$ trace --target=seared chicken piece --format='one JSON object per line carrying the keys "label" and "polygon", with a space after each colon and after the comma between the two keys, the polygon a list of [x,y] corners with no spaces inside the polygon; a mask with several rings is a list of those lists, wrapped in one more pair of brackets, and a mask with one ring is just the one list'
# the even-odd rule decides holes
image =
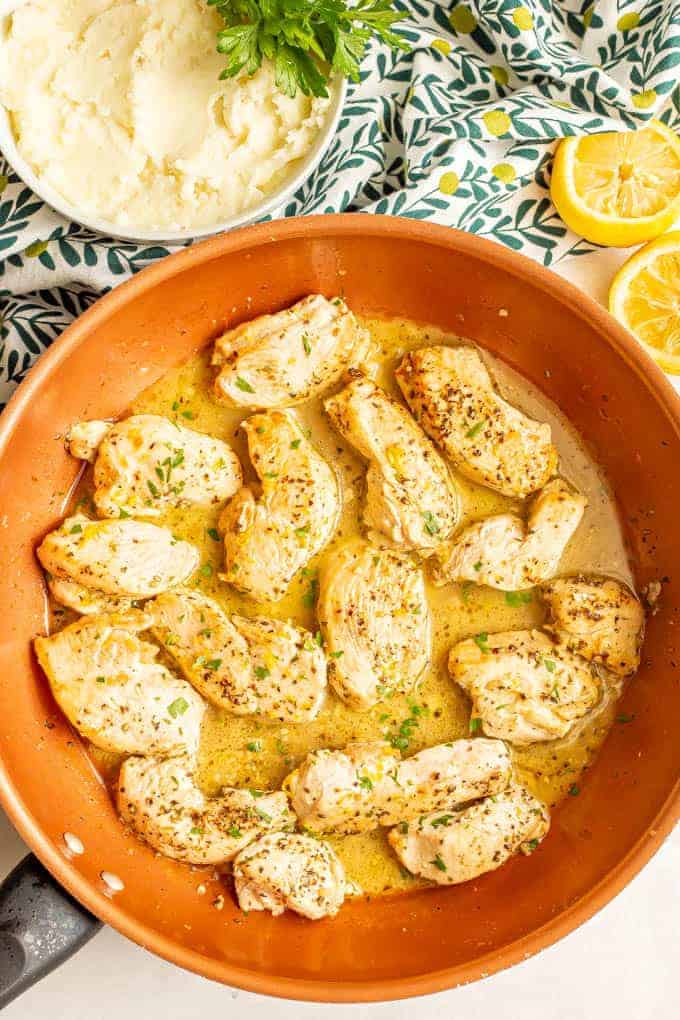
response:
{"label": "seared chicken piece", "polygon": [[267,910],[276,916],[289,909],[311,920],[336,915],[344,900],[347,884],[343,866],[333,850],[328,844],[305,835],[282,833],[264,835],[240,853],[235,861],[233,870],[236,892],[242,911]]}
{"label": "seared chicken piece", "polygon": [[68,431],[65,437],[65,445],[67,450],[73,457],[90,463],[94,463],[101,442],[114,426],[113,422],[102,420],[91,420],[75,423]]}
{"label": "seared chicken piece", "polygon": [[558,454],[551,441],[551,429],[548,424],[536,422],[500,397],[479,352],[471,346],[436,346],[407,353],[396,372],[397,381],[416,419],[452,461],[461,473],[475,481],[511,497],[522,498],[544,487],[557,468]]}
{"label": "seared chicken piece", "polygon": [[177,663],[190,683],[211,702],[238,715],[257,714],[282,722],[299,723],[311,721],[319,713],[326,690],[326,661],[322,650],[309,632],[280,621],[261,618],[228,617],[216,602],[196,590],[179,589],[162,595],[145,606],[153,619],[152,633]]}
{"label": "seared chicken piece", "polygon": [[[169,506],[214,505],[223,503],[238,490],[242,482],[241,466],[237,456],[228,444],[219,439],[188,429],[161,416],[145,414],[130,417],[114,424],[103,422],[84,422],[73,427],[67,436],[67,446],[73,455],[87,454],[83,459],[94,460],[94,503],[99,517],[124,517],[128,515],[156,516]],[[95,457],[93,450],[98,428],[100,437]]]}
{"label": "seared chicken piece", "polygon": [[436,547],[453,529],[459,517],[459,500],[453,481],[444,462],[432,444],[404,408],[358,370],[353,369],[348,372],[349,383],[341,392],[325,401],[324,405],[332,423],[341,434],[369,463],[366,478],[366,499],[364,518],[366,526],[384,534],[394,543],[409,550],[429,551]]}
{"label": "seared chicken piece", "polygon": [[37,550],[38,559],[46,571],[54,578],[70,581],[104,595],[144,598],[153,596],[183,582],[195,571],[199,563],[199,550],[189,543],[175,539],[169,530],[155,525],[130,519],[94,521],[82,515],[75,515],[64,520],[61,526],[47,535]]}
{"label": "seared chicken piece", "polygon": [[260,601],[281,600],[295,575],[331,539],[340,511],[339,486],[334,472],[305,437],[298,423],[290,413],[275,411],[254,415],[242,424],[247,435],[250,458],[261,481],[261,493],[258,499],[249,486],[241,489],[223,511],[218,525],[224,536],[225,556],[225,572],[223,578],[240,591]]}
{"label": "seared chicken piece", "polygon": [[216,341],[212,361],[220,369],[215,381],[215,394],[218,401],[236,407],[277,408],[291,406],[312,398],[337,381],[346,367],[361,360],[368,347],[368,333],[359,326],[353,314],[339,297],[329,301],[321,295],[311,295],[275,315],[260,316],[229,331]]}
{"label": "seared chicken piece", "polygon": [[250,843],[266,832],[292,827],[294,819],[289,809],[286,794],[279,792],[266,794],[244,789],[223,788],[219,796],[207,799],[197,785],[194,776],[195,760],[187,755],[164,760],[136,757],[128,758],[121,767],[116,795],[118,810],[122,818],[145,842],[164,855],[194,865],[219,865],[230,861]]}
{"label": "seared chicken piece", "polygon": [[107,613],[124,613],[131,609],[136,607],[136,601],[130,598],[108,595],[86,587],[76,582],[60,578],[56,578],[47,573],[46,578],[48,588],[55,601],[83,615]]}
{"label": "seared chicken piece", "polygon": [[623,677],[633,674],[639,665],[645,618],[641,603],[628,587],[613,579],[600,577],[570,577],[556,580],[543,587],[542,595],[551,616],[544,626],[557,640],[571,651]]}
{"label": "seared chicken piece", "polygon": [[400,861],[411,873],[443,885],[451,885],[468,881],[499,867],[518,852],[531,853],[548,832],[550,820],[547,808],[521,785],[514,783],[506,790],[467,807],[435,811],[409,823],[404,821],[389,833],[388,838]]}
{"label": "seared chicken piece", "polygon": [[329,681],[340,698],[356,709],[365,710],[391,694],[411,692],[430,660],[431,624],[422,572],[408,556],[374,546],[362,540],[355,540],[342,546],[330,556],[321,573],[317,614],[324,635],[329,664]]}
{"label": "seared chicken piece", "polygon": [[458,643],[452,648],[449,659],[449,670],[452,677],[472,698],[472,718],[479,721],[484,732],[489,736],[507,740],[519,746],[564,737],[580,719],[596,705],[600,697],[600,686],[595,672],[585,660],[556,645],[547,635],[537,630],[524,630],[477,636]]}
{"label": "seared chicken piece", "polygon": [[320,750],[311,753],[284,782],[301,825],[312,831],[321,832],[355,833],[393,824],[448,805],[462,803],[503,790],[510,780],[512,764],[509,752],[501,741],[478,739],[456,741],[426,749],[403,761],[389,743],[382,741],[349,744],[342,750]]}
{"label": "seared chicken piece", "polygon": [[152,621],[146,613],[134,610],[126,615],[86,616],[53,635],[35,638],[34,645],[38,660],[48,679],[56,701],[74,727],[84,737],[103,750],[122,754],[161,755],[196,751],[205,704],[187,682],[172,675],[168,669],[156,660],[158,649],[138,636],[138,632],[148,629]]}
{"label": "seared chicken piece", "polygon": [[531,588],[554,575],[567,545],[581,521],[587,502],[585,498],[571,489],[562,479],[554,478],[533,498],[526,523],[516,514],[502,514],[486,518],[470,525],[437,552],[439,563],[438,582],[471,580],[478,584],[509,591]]}

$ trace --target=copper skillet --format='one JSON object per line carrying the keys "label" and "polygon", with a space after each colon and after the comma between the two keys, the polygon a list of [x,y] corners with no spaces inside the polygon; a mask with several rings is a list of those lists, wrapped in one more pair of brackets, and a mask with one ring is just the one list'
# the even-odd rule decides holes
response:
{"label": "copper skillet", "polygon": [[[619,891],[653,854],[678,818],[680,697],[677,613],[680,607],[680,402],[661,373],[607,313],[558,277],[502,247],[463,233],[404,219],[339,215],[264,224],[205,242],[155,265],[101,300],[64,333],[30,373],[0,420],[0,611],[4,627],[0,647],[0,797],[15,826],[72,901],[31,856],[3,889],[0,907],[0,977],[6,1001],[88,938],[96,924],[88,912],[172,962],[227,984],[284,997],[325,1001],[385,1000],[437,991],[501,969],[545,947],[584,921]],[[155,856],[124,831],[80,744],[58,713],[30,653],[30,639],[44,628],[44,595],[32,550],[61,515],[76,472],[59,439],[69,424],[82,417],[118,417],[144,387],[208,342],[224,325],[279,308],[311,291],[344,294],[355,311],[412,318],[464,334],[505,359],[554,399],[591,444],[616,490],[639,586],[666,576],[659,612],[650,619],[642,669],[626,692],[622,708],[634,721],[614,728],[578,796],[561,807],[540,853],[461,887],[423,891],[371,902],[349,902],[336,920],[311,923],[295,917],[241,916],[228,894],[221,911],[214,905],[221,888],[204,875]],[[30,953],[38,923],[58,950],[39,959]],[[73,854],[63,833],[81,839],[85,853]],[[117,875],[124,887],[115,892],[102,876]]]}

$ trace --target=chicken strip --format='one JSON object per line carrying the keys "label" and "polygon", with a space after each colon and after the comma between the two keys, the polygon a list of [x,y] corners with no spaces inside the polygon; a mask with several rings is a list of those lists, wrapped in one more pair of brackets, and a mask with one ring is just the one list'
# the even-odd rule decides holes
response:
{"label": "chicken strip", "polygon": [[471,479],[510,497],[523,498],[542,488],[557,469],[558,454],[551,441],[551,429],[548,424],[536,422],[503,399],[497,391],[480,354],[471,346],[436,346],[407,353],[396,371],[396,377],[403,394],[416,419],[452,461],[459,471]]}
{"label": "chicken strip", "polygon": [[221,865],[233,860],[238,853],[264,833],[292,827],[294,819],[289,809],[286,795],[280,791],[267,794],[249,790],[226,788],[216,797],[206,798],[194,779],[195,760],[187,755],[164,760],[136,757],[128,758],[121,767],[116,795],[119,814],[135,833],[156,850],[168,857],[193,865]]}
{"label": "chicken strip", "polygon": [[431,622],[422,572],[408,556],[377,547],[359,539],[347,543],[332,553],[321,571],[317,613],[329,659],[329,681],[340,698],[357,710],[364,710],[395,693],[407,693],[413,690],[429,661],[431,641]]}
{"label": "chicken strip", "polygon": [[477,739],[455,741],[426,749],[403,761],[389,743],[382,741],[349,744],[342,750],[320,750],[312,752],[284,782],[301,825],[313,832],[355,833],[398,822],[454,803],[459,804],[504,790],[510,780],[512,765],[510,754],[502,741]]}
{"label": "chicken strip", "polygon": [[[75,457],[85,453],[83,459],[94,460],[94,502],[98,517],[157,516],[170,506],[184,507],[193,505],[208,506],[222,504],[237,491],[242,483],[241,465],[234,451],[222,440],[188,429],[161,416],[145,414],[130,417],[114,424],[94,421],[80,423],[72,428],[66,438],[66,446]],[[93,449],[98,434],[99,439],[95,454]]]}
{"label": "chicken strip", "polygon": [[225,572],[222,577],[240,591],[259,601],[278,601],[284,596],[293,578],[330,539],[336,526],[341,507],[338,481],[332,469],[307,440],[293,414],[274,411],[255,415],[242,424],[247,435],[250,458],[261,481],[261,493],[258,499],[250,486],[243,487],[226,507],[221,516],[219,526],[224,536]]}
{"label": "chicken strip", "polygon": [[214,704],[238,715],[256,714],[282,722],[301,723],[313,720],[320,710],[326,692],[326,661],[322,650],[309,632],[281,621],[261,618],[228,617],[215,601],[195,590],[177,589],[162,595],[145,606],[153,620],[152,633],[179,666],[188,680],[200,693]]}
{"label": "chicken strip", "polygon": [[54,578],[74,582],[99,594],[135,598],[151,597],[185,581],[199,566],[199,550],[190,543],[176,539],[168,529],[130,519],[93,521],[83,515],[75,515],[64,520],[61,526],[47,535],[37,550],[38,559],[46,571]]}
{"label": "chicken strip", "polygon": [[531,588],[553,576],[556,572],[565,549],[582,519],[588,500],[572,490],[561,478],[554,478],[533,498],[526,523],[516,514],[500,514],[473,523],[437,551],[439,565],[436,576],[438,583],[467,580],[506,591],[521,590]]}
{"label": "chicken strip", "polygon": [[48,573],[46,579],[48,590],[55,601],[83,615],[110,613],[124,613],[139,606],[137,600],[121,596],[108,595],[64,578],[56,578]]}
{"label": "chicken strip", "polygon": [[404,408],[358,370],[347,372],[349,383],[341,392],[325,401],[325,409],[336,429],[369,463],[366,478],[365,526],[387,535],[391,542],[406,549],[427,552],[433,549],[451,532],[459,517],[459,498],[446,465],[432,444]]}
{"label": "chicken strip", "polygon": [[148,628],[152,619],[140,610],[125,615],[86,616],[49,637],[37,637],[34,642],[37,658],[49,681],[54,697],[67,718],[81,735],[103,750],[123,754],[160,755],[196,751],[205,705],[187,682],[173,676],[168,669],[156,660],[158,649],[137,635]]}
{"label": "chicken strip", "polygon": [[547,635],[536,629],[477,636],[460,642],[452,648],[449,658],[449,670],[452,677],[472,698],[472,718],[488,736],[503,739],[520,746],[542,741],[554,740],[566,736],[576,723],[599,702],[601,691],[596,672],[585,660],[556,645]]}
{"label": "chicken strip", "polygon": [[328,844],[305,835],[282,833],[276,833],[263,836],[240,853],[235,861],[233,870],[236,892],[242,911],[268,910],[275,916],[289,909],[311,920],[336,915],[344,900],[347,884],[344,869],[334,851]]}
{"label": "chicken strip", "polygon": [[216,398],[221,403],[237,407],[276,408],[291,406],[313,398],[337,381],[346,367],[361,360],[368,349],[369,334],[359,326],[353,314],[339,297],[329,301],[321,295],[311,295],[282,311],[272,315],[263,315],[230,330],[215,342],[212,364],[219,368],[214,387]]}
{"label": "chicken strip", "polygon": [[627,586],[608,577],[580,577],[560,578],[543,587],[542,596],[550,615],[544,626],[563,645],[573,652],[623,677],[632,675],[639,666],[645,619],[643,607],[635,595]]}
{"label": "chicken strip", "polygon": [[442,885],[452,885],[468,881],[499,867],[518,852],[532,853],[549,830],[550,820],[548,809],[521,785],[514,783],[504,791],[463,808],[452,807],[443,812],[436,811],[411,822],[404,821],[389,833],[388,838],[401,863],[411,873]]}

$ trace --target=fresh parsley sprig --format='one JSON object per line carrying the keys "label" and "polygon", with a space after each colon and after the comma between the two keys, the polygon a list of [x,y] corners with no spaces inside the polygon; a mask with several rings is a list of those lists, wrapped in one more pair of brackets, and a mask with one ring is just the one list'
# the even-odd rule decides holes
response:
{"label": "fresh parsley sprig", "polygon": [[273,62],[277,88],[293,98],[299,88],[305,95],[324,97],[328,95],[327,85],[331,74],[337,73],[354,81],[359,80],[359,67],[370,38],[374,36],[394,49],[409,50],[409,44],[393,27],[407,15],[394,9],[392,0],[358,0],[352,5],[346,0],[206,0],[223,18],[226,27],[218,32],[217,50],[226,57],[226,65],[221,75],[222,79],[234,77],[244,70],[249,75],[255,74],[265,57]]}

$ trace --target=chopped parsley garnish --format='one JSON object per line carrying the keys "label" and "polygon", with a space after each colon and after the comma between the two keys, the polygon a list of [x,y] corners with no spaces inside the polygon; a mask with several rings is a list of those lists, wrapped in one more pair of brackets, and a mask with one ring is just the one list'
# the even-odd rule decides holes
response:
{"label": "chopped parsley garnish", "polygon": [[268,668],[261,666],[257,666],[254,670],[256,677],[261,680],[265,679],[270,676],[270,671]]}
{"label": "chopped parsley garnish", "polygon": [[272,823],[272,817],[267,813],[260,808],[256,808],[256,813],[261,819],[267,823]]}
{"label": "chopped parsley garnish", "polygon": [[159,489],[151,479],[147,479],[147,486],[152,496],[157,497],[159,496]]}
{"label": "chopped parsley garnish", "polygon": [[573,783],[570,787],[568,791],[569,795],[574,797],[580,795],[580,787],[577,783]]}
{"label": "chopped parsley garnish", "polygon": [[431,511],[426,511],[422,513],[425,530],[431,535],[435,535],[439,533],[441,529],[438,521]]}
{"label": "chopped parsley garnish", "polygon": [[70,530],[70,534],[74,534],[81,533],[83,529],[81,525],[79,524],[75,524]]}
{"label": "chopped parsley garnish", "polygon": [[476,718],[470,718],[469,727],[469,732],[473,734],[481,731],[482,727],[482,722],[481,718]]}
{"label": "chopped parsley garnish", "polygon": [[477,572],[481,571],[482,565],[483,565],[481,560],[479,560],[473,565],[473,569]]}
{"label": "chopped parsley garnish", "polygon": [[331,658],[337,659],[343,656],[344,655],[344,651],[343,650],[339,650],[334,652],[329,653]]}
{"label": "chopped parsley garnish", "polygon": [[204,830],[197,826],[195,826],[191,828],[190,833],[192,835],[198,836],[202,836]]}
{"label": "chopped parsley garnish", "polygon": [[184,714],[189,709],[189,703],[183,697],[179,697],[168,706],[168,712],[173,719]]}
{"label": "chopped parsley garnish", "polygon": [[256,753],[260,752],[262,747],[261,742],[258,740],[252,741],[246,744],[246,749],[251,752]]}
{"label": "chopped parsley garnish", "polygon": [[317,631],[314,636],[314,640],[318,647],[323,648],[323,637],[320,631]]}
{"label": "chopped parsley garnish", "polygon": [[466,433],[466,438],[475,438],[483,428],[486,422],[486,419],[482,419],[474,424]]}
{"label": "chopped parsley garnish", "polygon": [[237,388],[244,392],[251,393],[255,393],[254,389],[248,381],[239,376],[236,379],[236,384]]}
{"label": "chopped parsley garnish", "polygon": [[482,632],[474,636],[473,640],[482,652],[489,652],[488,641],[488,632]]}
{"label": "chopped parsley garnish", "polygon": [[295,529],[295,534],[299,537],[303,537],[309,533],[310,529],[310,525],[309,524]]}
{"label": "chopped parsley garnish", "polygon": [[195,416],[194,412],[190,410],[186,410],[181,412],[182,417],[183,417],[188,420],[194,420]]}
{"label": "chopped parsley garnish", "polygon": [[214,541],[219,542],[220,540],[220,536],[216,528],[212,527],[212,528],[207,529],[207,533],[210,538]]}
{"label": "chopped parsley garnish", "polygon": [[539,844],[539,840],[536,838],[534,838],[528,841],[527,841],[525,845],[528,850],[532,852],[536,850]]}
{"label": "chopped parsley garnish", "polygon": [[369,790],[369,791],[373,789],[373,783],[371,779],[367,776],[363,776],[359,778],[359,785],[363,788]]}
{"label": "chopped parsley garnish", "polygon": [[407,749],[414,734],[414,730],[418,727],[420,721],[420,717],[427,714],[428,710],[426,706],[412,705],[410,708],[410,715],[401,721],[398,731],[393,735],[385,734],[385,738],[388,739],[391,746],[403,751]]}
{"label": "chopped parsley garnish", "polygon": [[210,671],[216,671],[221,666],[222,662],[222,658],[217,658],[206,661],[205,668]]}
{"label": "chopped parsley garnish", "polygon": [[314,577],[312,577],[309,582],[308,586],[302,597],[302,605],[307,608],[312,608],[315,606],[318,595],[319,581]]}
{"label": "chopped parsley garnish", "polygon": [[302,439],[298,438],[292,441],[291,441],[290,445],[291,449],[297,450],[301,444],[301,440]]}
{"label": "chopped parsley garnish", "polygon": [[447,872],[447,867],[443,860],[439,854],[437,854],[431,863],[439,870],[443,872]]}
{"label": "chopped parsley garnish", "polygon": [[240,829],[236,826],[229,827],[228,834],[229,836],[235,839],[241,837],[242,834]]}
{"label": "chopped parsley garnish", "polygon": [[211,563],[206,563],[201,566],[200,571],[199,571],[201,575],[207,578],[212,576],[213,570]]}
{"label": "chopped parsley garnish", "polygon": [[543,658],[543,663],[545,667],[549,672],[553,673],[556,669],[556,665],[555,661],[547,658]]}
{"label": "chopped parsley garnish", "polygon": [[505,603],[512,607],[518,607],[532,603],[531,602],[533,597],[531,591],[505,591]]}
{"label": "chopped parsley garnish", "polygon": [[624,724],[629,723],[636,717],[632,714],[622,713],[616,716],[616,722]]}
{"label": "chopped parsley garnish", "polygon": [[265,472],[264,477],[268,479],[273,479],[278,477],[278,472],[268,471],[269,472]]}
{"label": "chopped parsley garnish", "polygon": [[307,334],[303,334],[302,339],[303,348],[306,355],[309,356],[312,349],[310,340]]}
{"label": "chopped parsley garnish", "polygon": [[120,508],[119,511],[119,518],[121,519],[125,519],[130,517],[130,514],[122,508]]}
{"label": "chopped parsley garnish", "polygon": [[96,677],[96,683],[101,684],[105,684],[106,680],[104,676],[101,675]]}
{"label": "chopped parsley garnish", "polygon": [[452,819],[454,818],[454,814],[444,814],[435,819],[432,820],[431,825],[436,828],[438,827],[447,826]]}

